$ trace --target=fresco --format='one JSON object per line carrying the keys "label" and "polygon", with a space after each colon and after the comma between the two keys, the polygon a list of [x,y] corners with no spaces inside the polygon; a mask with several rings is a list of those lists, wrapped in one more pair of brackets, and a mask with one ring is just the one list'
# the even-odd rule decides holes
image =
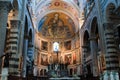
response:
{"label": "fresco", "polygon": [[[76,21],[77,20],[79,19],[77,18],[79,14],[79,13],[74,7],[70,5],[65,2],[58,0],[56,1],[54,1],[46,3],[45,6],[44,6],[39,9],[40,6],[37,7],[37,11],[35,12],[40,11],[38,13],[42,14],[43,13],[47,11],[45,10],[49,11],[47,10],[62,8],[60,9],[65,9],[69,11],[69,13],[70,11],[72,15],[76,17]],[[79,6],[79,1],[77,0],[73,0],[75,3],[76,4]],[[39,5],[43,4],[43,2],[44,4],[46,0],[43,0]],[[36,4],[40,2],[38,1],[40,0],[36,1]],[[38,15],[40,14],[35,14]]]}

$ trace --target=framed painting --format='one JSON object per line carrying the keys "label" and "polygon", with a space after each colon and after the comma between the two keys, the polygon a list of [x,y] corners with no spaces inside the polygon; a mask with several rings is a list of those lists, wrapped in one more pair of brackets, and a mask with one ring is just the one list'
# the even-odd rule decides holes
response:
{"label": "framed painting", "polygon": [[41,65],[47,66],[48,64],[48,58],[46,54],[41,54]]}
{"label": "framed painting", "polygon": [[77,55],[75,51],[73,54],[73,64],[76,64],[77,62]]}
{"label": "framed painting", "polygon": [[41,49],[47,51],[48,49],[48,42],[44,41],[41,42],[42,46],[41,44]]}
{"label": "framed painting", "polygon": [[70,65],[72,60],[72,55],[71,54],[67,54],[66,56],[65,54],[65,63],[69,65]]}
{"label": "framed painting", "polygon": [[71,50],[71,41],[66,41],[64,44],[65,50]]}

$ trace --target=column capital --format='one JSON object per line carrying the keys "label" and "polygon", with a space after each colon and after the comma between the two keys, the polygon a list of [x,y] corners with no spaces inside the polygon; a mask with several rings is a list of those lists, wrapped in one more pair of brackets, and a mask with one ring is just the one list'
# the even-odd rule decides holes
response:
{"label": "column capital", "polygon": [[29,39],[29,35],[27,34],[25,34],[24,37],[25,39]]}
{"label": "column capital", "polygon": [[12,6],[11,1],[0,1],[0,10],[7,10],[9,12],[12,8]]}
{"label": "column capital", "polygon": [[10,20],[10,23],[12,27],[19,27],[16,25],[20,25],[18,24],[22,21],[18,20]]}
{"label": "column capital", "polygon": [[88,48],[88,46],[87,45],[83,45],[82,48]]}

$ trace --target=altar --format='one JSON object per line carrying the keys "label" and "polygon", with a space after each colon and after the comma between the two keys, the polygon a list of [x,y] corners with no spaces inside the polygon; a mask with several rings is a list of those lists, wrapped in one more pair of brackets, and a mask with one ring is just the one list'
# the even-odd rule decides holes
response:
{"label": "altar", "polygon": [[53,78],[58,77],[63,77],[68,76],[68,74],[67,65],[65,64],[50,64],[52,65],[48,65],[48,73],[49,77],[55,77]]}
{"label": "altar", "polygon": [[60,78],[51,78],[48,80],[80,80],[80,78],[78,77],[73,78],[75,77],[62,77]]}

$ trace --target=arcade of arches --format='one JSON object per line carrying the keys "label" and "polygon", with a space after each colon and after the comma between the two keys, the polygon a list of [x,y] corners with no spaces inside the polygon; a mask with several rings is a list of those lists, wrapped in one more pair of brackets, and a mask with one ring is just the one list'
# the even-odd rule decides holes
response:
{"label": "arcade of arches", "polygon": [[69,79],[76,80],[120,80],[120,0],[4,0],[0,0],[0,80],[57,80],[71,80]]}

